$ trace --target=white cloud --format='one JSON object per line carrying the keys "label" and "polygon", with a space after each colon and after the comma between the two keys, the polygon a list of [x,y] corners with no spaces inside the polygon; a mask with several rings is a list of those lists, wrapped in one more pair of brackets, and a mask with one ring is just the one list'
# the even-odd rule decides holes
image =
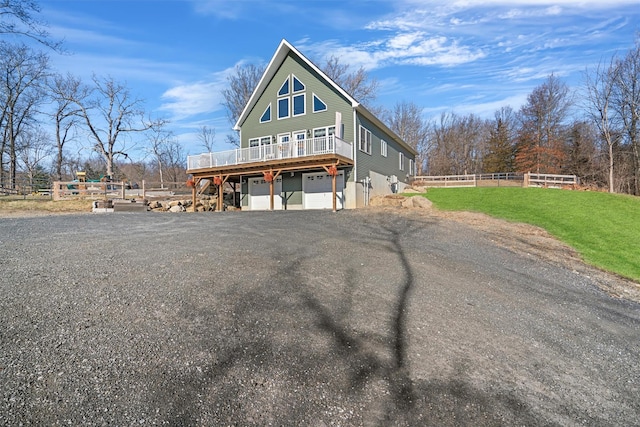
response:
{"label": "white cloud", "polygon": [[450,39],[444,36],[431,36],[425,32],[415,31],[411,32],[399,32],[388,38],[380,38],[368,43],[355,44],[350,46],[342,45],[336,40],[319,43],[298,45],[301,50],[321,58],[336,56],[340,58],[348,58],[348,63],[353,67],[357,68],[362,67],[369,70],[400,64],[423,66],[429,66],[433,65],[446,67],[471,62],[484,57],[485,53],[480,49],[462,45],[456,40]]}
{"label": "white cloud", "polygon": [[235,66],[213,74],[209,79],[190,83],[185,83],[179,84],[165,91],[160,98],[164,101],[160,108],[160,110],[169,112],[173,120],[177,121],[202,114],[217,112],[223,109],[222,103],[223,99],[221,91],[228,86],[227,77],[235,71]]}
{"label": "white cloud", "polygon": [[234,0],[192,0],[192,3],[196,12],[205,15],[212,15],[222,19],[235,20],[243,16],[245,10],[246,2]]}

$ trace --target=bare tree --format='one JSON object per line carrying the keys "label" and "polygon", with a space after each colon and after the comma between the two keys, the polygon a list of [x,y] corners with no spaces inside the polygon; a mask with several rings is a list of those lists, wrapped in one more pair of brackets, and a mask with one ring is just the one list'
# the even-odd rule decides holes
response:
{"label": "bare tree", "polygon": [[521,107],[519,114],[521,122],[516,160],[517,169],[524,172],[533,171],[537,172],[558,173],[562,167],[564,150],[563,145],[563,135],[565,122],[568,116],[569,109],[572,104],[568,86],[552,74],[541,85],[537,87],[529,94],[526,104]]}
{"label": "bare tree", "polygon": [[608,168],[608,188],[611,193],[615,192],[614,179],[614,148],[620,143],[620,125],[614,109],[616,84],[619,80],[620,64],[614,56],[608,66],[604,66],[601,62],[593,72],[585,74],[586,86],[586,110],[592,121],[598,129],[600,136],[607,146]]}
{"label": "bare tree", "polygon": [[431,147],[428,160],[429,173],[438,175],[478,173],[482,171],[482,163],[483,145],[487,138],[488,131],[486,122],[474,115],[459,116],[454,113],[442,113],[439,122],[434,124],[431,130]]}
{"label": "bare tree", "polygon": [[48,68],[48,58],[45,54],[33,51],[25,45],[16,45],[0,42],[0,126],[3,136],[0,148],[0,183],[4,182],[4,154],[7,150],[9,157],[9,179],[8,186],[15,189],[18,152],[18,138],[21,132],[31,123],[35,120],[36,107],[44,101],[44,92],[43,88]]}
{"label": "bare tree", "polygon": [[583,183],[589,183],[600,184],[601,172],[598,167],[596,159],[597,157],[598,133],[597,127],[590,120],[574,120],[567,129],[566,142],[566,160],[563,169],[564,173],[576,175],[581,177]]}
{"label": "bare tree", "polygon": [[33,189],[34,185],[34,179],[39,171],[43,169],[42,162],[52,154],[53,148],[49,135],[40,127],[25,129],[18,137],[18,143],[20,147],[19,152],[19,160],[29,179],[29,184]]}
{"label": "bare tree", "polygon": [[[127,87],[111,78],[100,78],[94,75],[93,79],[94,87],[89,90],[84,98],[78,97],[70,98],[78,106],[80,115],[88,131],[89,136],[93,141],[92,149],[99,154],[105,162],[107,176],[114,177],[114,160],[120,156],[128,158],[128,150],[125,140],[127,135],[143,132],[163,124],[162,120],[145,120],[142,100],[132,97]],[[85,94],[84,90],[78,93]]]}
{"label": "bare tree", "polygon": [[187,178],[185,164],[184,160],[186,156],[183,147],[175,137],[173,138],[169,138],[164,148],[162,155],[166,173],[168,180],[172,182],[184,182]]}
{"label": "bare tree", "polygon": [[[224,99],[223,104],[227,112],[227,118],[232,125],[235,125],[251,96],[264,72],[264,67],[257,66],[252,64],[241,66],[236,66],[234,74],[227,77],[229,87],[225,88],[222,93]],[[227,135],[227,143],[239,147],[240,143],[238,136]]]}
{"label": "bare tree", "polygon": [[215,128],[211,128],[204,125],[199,128],[198,138],[207,152],[213,152],[214,150]]}
{"label": "bare tree", "polygon": [[326,75],[341,87],[355,99],[359,102],[366,106],[370,106],[376,98],[379,85],[377,80],[369,76],[365,69],[362,67],[352,73],[349,66],[340,62],[339,58],[335,56],[330,56],[321,68]]}
{"label": "bare tree", "polygon": [[624,125],[624,130],[626,139],[631,149],[633,164],[633,194],[640,195],[640,34],[636,39],[635,45],[618,64],[616,88],[617,92],[617,98],[616,105],[617,111]]}
{"label": "bare tree", "polygon": [[150,131],[147,135],[149,143],[149,152],[153,158],[153,161],[158,169],[159,177],[161,185],[161,188],[164,188],[165,153],[170,142],[173,138],[171,132],[166,130],[162,127],[156,127]]}
{"label": "bare tree", "polygon": [[415,103],[404,101],[396,104],[391,112],[386,114],[386,120],[392,130],[419,153],[416,158],[416,175],[422,175],[424,163],[429,147],[429,127],[427,122],[423,119],[421,110]]}
{"label": "bare tree", "polygon": [[88,95],[89,91],[88,87],[82,85],[80,79],[68,74],[64,76],[58,74],[53,76],[49,84],[50,95],[53,101],[54,105],[53,111],[51,115],[55,123],[56,156],[54,172],[58,180],[62,180],[62,172],[64,157],[64,147],[66,143],[74,138],[74,131],[79,124],[79,115],[81,111],[77,104],[78,100],[84,101]]}
{"label": "bare tree", "polygon": [[52,41],[46,28],[47,24],[35,17],[41,10],[38,2],[31,0],[0,0],[0,34],[23,36],[34,40],[55,50],[60,50],[62,43],[61,41]]}

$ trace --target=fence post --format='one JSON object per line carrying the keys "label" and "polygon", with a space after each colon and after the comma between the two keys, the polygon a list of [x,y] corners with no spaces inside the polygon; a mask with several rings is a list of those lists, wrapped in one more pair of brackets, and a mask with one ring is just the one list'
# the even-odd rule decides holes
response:
{"label": "fence post", "polygon": [[529,173],[524,173],[523,183],[523,187],[528,188],[529,186]]}
{"label": "fence post", "polygon": [[126,199],[125,182],[123,181],[121,181],[122,191],[121,189],[122,193],[122,198],[123,200]]}
{"label": "fence post", "polygon": [[146,195],[145,180],[142,180],[142,198],[145,199],[146,199]]}
{"label": "fence post", "polygon": [[54,201],[60,200],[59,190],[60,184],[60,182],[56,181],[53,183],[52,196]]}

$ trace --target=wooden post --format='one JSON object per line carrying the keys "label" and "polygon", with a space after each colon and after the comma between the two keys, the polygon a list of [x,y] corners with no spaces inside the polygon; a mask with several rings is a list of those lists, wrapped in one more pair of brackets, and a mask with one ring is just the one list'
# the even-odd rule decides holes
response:
{"label": "wooden post", "polygon": [[223,184],[222,182],[216,187],[218,187],[217,192],[218,200],[217,205],[217,209],[219,212],[223,212]]}
{"label": "wooden post", "polygon": [[197,190],[196,188],[199,181],[199,179],[194,179],[192,189],[192,202],[193,210],[194,214],[196,212],[197,194]]}
{"label": "wooden post", "polygon": [[269,184],[270,184],[270,210],[273,211],[274,209],[274,180],[272,179]]}
{"label": "wooden post", "polygon": [[122,191],[122,198],[123,200],[126,199],[125,182],[123,181],[121,181]]}
{"label": "wooden post", "polygon": [[337,197],[336,184],[337,174],[333,174],[332,177],[332,192],[333,198],[332,196],[333,204],[333,212],[336,212],[337,210]]}
{"label": "wooden post", "polygon": [[336,186],[337,188],[336,180],[338,175],[337,164],[335,165],[323,166],[328,175],[332,177],[332,204],[333,212],[337,212],[337,191]]}

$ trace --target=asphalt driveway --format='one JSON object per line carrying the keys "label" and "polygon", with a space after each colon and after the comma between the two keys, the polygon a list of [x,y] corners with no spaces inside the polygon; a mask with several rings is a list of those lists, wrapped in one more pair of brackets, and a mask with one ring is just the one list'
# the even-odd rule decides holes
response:
{"label": "asphalt driveway", "polygon": [[606,296],[591,277],[554,263],[497,246],[485,233],[446,219],[367,211],[330,212],[308,211],[181,214],[128,213],[0,219],[0,425],[489,425],[640,425],[640,304]]}

